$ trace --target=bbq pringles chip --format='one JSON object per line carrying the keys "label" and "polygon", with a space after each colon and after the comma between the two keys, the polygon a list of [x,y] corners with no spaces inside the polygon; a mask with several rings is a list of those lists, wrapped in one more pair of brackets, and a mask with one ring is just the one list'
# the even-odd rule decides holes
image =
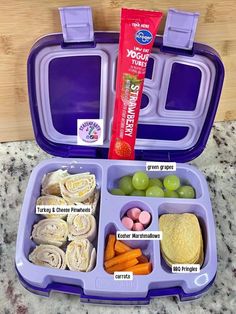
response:
{"label": "bbq pringles chip", "polygon": [[182,214],[165,214],[160,217],[159,222],[159,228],[163,233],[163,237],[161,243],[161,249],[162,255],[168,265],[172,267],[172,264],[202,264],[204,259],[203,246],[203,242],[201,230],[198,219],[194,214],[188,213]]}

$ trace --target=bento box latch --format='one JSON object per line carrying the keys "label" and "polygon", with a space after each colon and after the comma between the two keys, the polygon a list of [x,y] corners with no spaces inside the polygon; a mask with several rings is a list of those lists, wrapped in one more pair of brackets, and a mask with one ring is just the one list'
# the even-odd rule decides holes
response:
{"label": "bento box latch", "polygon": [[59,8],[61,23],[64,41],[66,43],[92,42],[94,39],[94,32],[93,25],[92,12],[91,7],[85,6],[78,6],[76,7],[65,7]]}
{"label": "bento box latch", "polygon": [[192,49],[198,21],[199,13],[181,11],[173,9],[169,9],[168,12],[165,27],[163,38],[163,46],[167,47],[176,48],[187,50],[191,50]]}

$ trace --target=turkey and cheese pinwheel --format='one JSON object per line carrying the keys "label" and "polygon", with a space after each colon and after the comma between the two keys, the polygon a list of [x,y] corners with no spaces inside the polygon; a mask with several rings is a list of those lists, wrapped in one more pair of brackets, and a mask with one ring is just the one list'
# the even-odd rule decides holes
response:
{"label": "turkey and cheese pinwheel", "polygon": [[66,222],[64,220],[56,218],[52,218],[54,219],[45,219],[41,220],[36,224],[34,225],[32,234],[32,238],[35,243],[40,244],[50,244],[59,247],[66,243],[68,234],[68,226]]}
{"label": "turkey and cheese pinwheel", "polygon": [[[53,195],[45,195],[47,196],[42,196],[37,199],[37,201],[36,205],[67,205],[67,203],[63,198]],[[67,214],[42,214],[47,218],[62,218],[60,219],[66,218]]]}
{"label": "turkey and cheese pinwheel", "polygon": [[65,269],[66,267],[65,257],[65,253],[59,248],[53,245],[38,245],[32,252],[29,256],[29,260],[33,263],[37,265],[48,267],[61,269]]}
{"label": "turkey and cheese pinwheel", "polygon": [[86,205],[87,205],[91,207],[91,214],[95,215],[98,202],[100,194],[99,190],[95,189],[94,193],[91,196],[81,203],[74,203],[77,205],[81,205],[79,204]]}
{"label": "turkey and cheese pinwheel", "polygon": [[68,228],[69,234],[68,232],[68,237],[69,241],[73,240],[84,239],[88,239],[89,241],[93,241],[96,235],[97,228],[96,227],[96,220],[94,216],[90,214],[84,214],[80,213],[82,214],[69,214],[67,218]]}
{"label": "turkey and cheese pinwheel", "polygon": [[84,201],[90,197],[94,192],[96,185],[96,180],[95,175],[87,173],[79,173],[81,174],[70,175],[60,180],[60,188],[62,197],[68,202],[71,203],[80,203]]}
{"label": "turkey and cheese pinwheel", "polygon": [[41,194],[44,195],[52,195],[61,196],[60,187],[59,183],[61,179],[67,176],[68,176],[68,172],[65,170],[63,170],[59,169],[59,170],[45,174],[42,181],[42,189]]}
{"label": "turkey and cheese pinwheel", "polygon": [[66,253],[66,263],[69,269],[73,271],[78,271],[87,272],[91,271],[94,267],[96,259],[96,251],[95,249],[89,240],[85,239],[80,239],[82,240],[77,240],[73,241],[67,246]]}

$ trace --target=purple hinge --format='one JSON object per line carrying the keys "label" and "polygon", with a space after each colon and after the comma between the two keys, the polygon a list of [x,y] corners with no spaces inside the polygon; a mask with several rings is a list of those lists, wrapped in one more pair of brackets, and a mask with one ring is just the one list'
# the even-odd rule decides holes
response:
{"label": "purple hinge", "polygon": [[187,50],[191,50],[193,46],[194,38],[197,26],[198,18],[200,13],[196,13],[174,10],[176,9],[169,9],[168,11],[163,38],[163,45],[170,47],[183,49]]}
{"label": "purple hinge", "polygon": [[90,42],[94,40],[94,34],[93,25],[92,12],[91,7],[85,6],[81,6],[77,7],[67,7],[59,8],[60,15],[64,42],[68,43],[85,42]]}

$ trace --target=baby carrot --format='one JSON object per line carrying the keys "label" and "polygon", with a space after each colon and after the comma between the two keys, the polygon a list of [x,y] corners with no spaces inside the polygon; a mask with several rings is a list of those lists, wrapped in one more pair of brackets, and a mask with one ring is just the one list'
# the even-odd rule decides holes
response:
{"label": "baby carrot", "polygon": [[107,272],[110,273],[114,273],[116,271],[121,271],[125,269],[133,266],[137,264],[138,264],[138,259],[136,258],[132,259],[131,259],[119,264],[116,264],[106,269]]}
{"label": "baby carrot", "polygon": [[141,256],[137,258],[140,264],[141,263],[148,263],[149,262],[148,258],[144,255],[141,255]]}
{"label": "baby carrot", "polygon": [[145,275],[149,274],[152,270],[152,264],[150,263],[141,263],[143,264],[138,264],[134,266],[128,268],[123,271],[129,271],[133,272],[134,275]]}
{"label": "baby carrot", "polygon": [[110,234],[108,238],[107,247],[106,245],[105,252],[105,258],[104,256],[105,261],[106,261],[114,257],[115,256],[115,252],[114,248],[116,239],[114,234]]}
{"label": "baby carrot", "polygon": [[142,251],[139,249],[131,249],[131,250],[122,254],[116,256],[106,261],[105,262],[105,268],[108,268],[114,265],[122,263],[131,259],[132,259],[136,258],[142,255]]}
{"label": "baby carrot", "polygon": [[118,240],[117,240],[115,244],[115,249],[116,253],[120,253],[118,254],[124,253],[130,250],[131,250],[131,248],[122,242]]}

